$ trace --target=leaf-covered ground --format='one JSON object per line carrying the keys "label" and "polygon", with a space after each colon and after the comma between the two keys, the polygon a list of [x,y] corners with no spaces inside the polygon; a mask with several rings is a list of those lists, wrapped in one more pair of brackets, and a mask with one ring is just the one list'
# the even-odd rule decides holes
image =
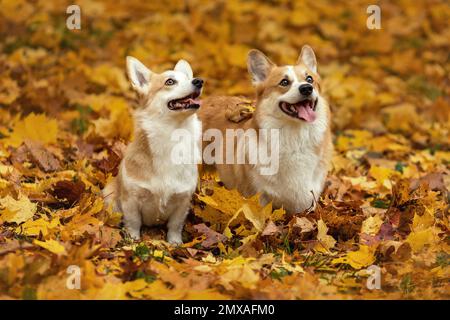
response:
{"label": "leaf-covered ground", "polygon": [[[197,298],[304,299],[342,298],[449,299],[449,231],[448,210],[449,162],[449,71],[450,7],[447,1],[381,1],[382,30],[368,30],[366,24],[368,1],[285,1],[279,2],[234,1],[77,1],[82,11],[82,30],[68,30],[65,25],[67,1],[0,1],[0,207],[0,298],[54,299],[81,298],[193,299]],[[283,211],[259,207],[256,197],[244,200],[237,192],[222,188],[214,173],[204,173],[193,201],[193,210],[184,229],[184,245],[176,248],[165,243],[165,230],[146,228],[142,242],[131,242],[120,227],[121,214],[104,207],[100,191],[115,173],[133,129],[130,113],[135,98],[124,73],[125,55],[133,55],[159,72],[172,67],[180,57],[190,61],[196,74],[206,79],[205,96],[221,94],[242,95],[250,99],[254,96],[245,65],[247,50],[257,47],[280,63],[293,63],[304,43],[312,45],[318,57],[324,92],[332,106],[335,153],[326,189],[315,212],[286,216]],[[68,265],[81,267],[81,288],[72,290],[66,287]],[[366,285],[370,265],[381,268],[381,290],[369,290]]]}

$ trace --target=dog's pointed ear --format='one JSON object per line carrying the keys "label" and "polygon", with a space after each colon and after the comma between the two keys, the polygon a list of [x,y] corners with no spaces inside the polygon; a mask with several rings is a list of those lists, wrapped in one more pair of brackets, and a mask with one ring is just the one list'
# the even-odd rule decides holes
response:
{"label": "dog's pointed ear", "polygon": [[186,74],[189,79],[192,79],[193,77],[193,72],[191,67],[189,63],[185,60],[182,59],[178,61],[174,68],[175,71],[178,71],[183,73]]}
{"label": "dog's pointed ear", "polygon": [[302,62],[312,71],[315,73],[317,72],[317,63],[315,54],[312,48],[308,45],[304,45],[302,48],[300,55],[297,61],[297,64],[300,64]]}
{"label": "dog's pointed ear", "polygon": [[247,61],[247,65],[248,71],[252,78],[253,83],[256,84],[264,81],[267,77],[270,71],[275,65],[273,62],[260,51],[253,48],[248,54]]}
{"label": "dog's pointed ear", "polygon": [[128,55],[126,58],[127,72],[129,79],[134,90],[135,90],[140,94],[147,94],[150,86],[150,80],[152,72],[143,64],[137,59]]}

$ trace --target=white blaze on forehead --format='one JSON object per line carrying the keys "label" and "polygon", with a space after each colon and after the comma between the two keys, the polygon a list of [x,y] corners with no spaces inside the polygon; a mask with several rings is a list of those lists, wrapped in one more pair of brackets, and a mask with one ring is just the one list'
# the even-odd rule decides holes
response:
{"label": "white blaze on forehead", "polygon": [[292,84],[286,92],[280,96],[278,96],[278,100],[286,102],[292,104],[298,102],[300,97],[298,89],[299,80],[296,74],[293,66],[287,66],[286,69],[285,76],[287,76],[292,83]]}
{"label": "white blaze on forehead", "polygon": [[170,71],[165,71],[163,74],[164,76],[178,80],[184,80],[189,81],[188,76],[184,73],[179,71],[169,70]]}
{"label": "white blaze on forehead", "polygon": [[308,82],[304,79],[303,78],[299,79],[295,71],[294,66],[287,66],[287,73],[290,78],[294,82],[306,83]]}
{"label": "white blaze on forehead", "polygon": [[288,75],[290,79],[292,79],[293,82],[297,82],[299,81],[297,76],[296,74],[293,66],[287,66],[287,75]]}

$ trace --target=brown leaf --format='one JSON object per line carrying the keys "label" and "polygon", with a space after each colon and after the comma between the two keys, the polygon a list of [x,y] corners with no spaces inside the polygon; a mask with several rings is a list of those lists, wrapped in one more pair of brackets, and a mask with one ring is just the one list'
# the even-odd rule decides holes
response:
{"label": "brown leaf", "polygon": [[45,172],[52,172],[60,169],[60,164],[57,158],[50,152],[39,142],[32,140],[25,140],[25,145],[27,148],[30,155],[31,161],[42,170]]}
{"label": "brown leaf", "polygon": [[81,196],[85,190],[85,184],[80,180],[75,181],[69,180],[62,180],[53,185],[49,193],[58,199],[62,200],[66,200],[69,204],[69,205],[73,205],[74,203],[78,202]]}
{"label": "brown leaf", "polygon": [[269,221],[269,222],[266,226],[264,230],[263,230],[261,235],[264,236],[271,236],[277,234],[281,232],[279,227],[275,225],[275,223],[271,221]]}
{"label": "brown leaf", "polygon": [[428,184],[429,188],[432,190],[437,190],[445,192],[446,191],[446,187],[444,181],[444,177],[443,173],[439,172],[432,172],[424,176],[419,179],[413,179],[410,184],[410,189],[413,190],[417,189],[420,185],[421,183],[425,183]]}
{"label": "brown leaf", "polygon": [[192,226],[201,234],[204,234],[207,238],[201,243],[203,247],[207,248],[211,248],[214,245],[220,242],[223,242],[227,240],[227,237],[213,230],[207,226],[205,226],[207,225],[203,223],[201,224],[196,225]]}
{"label": "brown leaf", "polygon": [[106,225],[100,229],[96,235],[96,241],[101,244],[101,246],[108,248],[113,248],[123,239],[122,237],[119,229],[111,227],[110,227]]}
{"label": "brown leaf", "polygon": [[312,231],[316,228],[314,224],[310,220],[305,217],[296,217],[294,221],[293,227],[300,228],[300,232],[302,233],[306,233]]}
{"label": "brown leaf", "polygon": [[121,158],[116,152],[109,148],[108,153],[108,157],[95,162],[95,166],[101,170],[105,173],[111,173],[115,176],[118,172],[118,167],[120,163],[121,159]]}

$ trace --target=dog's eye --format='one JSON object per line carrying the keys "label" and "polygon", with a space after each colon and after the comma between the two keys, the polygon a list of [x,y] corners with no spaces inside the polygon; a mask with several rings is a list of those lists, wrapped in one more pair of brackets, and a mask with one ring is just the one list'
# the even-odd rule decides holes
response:
{"label": "dog's eye", "polygon": [[313,77],[308,75],[306,78],[306,81],[309,83],[313,83],[314,81],[314,79],[312,78]]}
{"label": "dog's eye", "polygon": [[285,87],[289,85],[290,83],[288,79],[284,79],[280,81],[279,85]]}
{"label": "dog's eye", "polygon": [[177,83],[176,82],[174,79],[169,78],[169,80],[168,78],[165,82],[165,85],[170,86],[171,86]]}

